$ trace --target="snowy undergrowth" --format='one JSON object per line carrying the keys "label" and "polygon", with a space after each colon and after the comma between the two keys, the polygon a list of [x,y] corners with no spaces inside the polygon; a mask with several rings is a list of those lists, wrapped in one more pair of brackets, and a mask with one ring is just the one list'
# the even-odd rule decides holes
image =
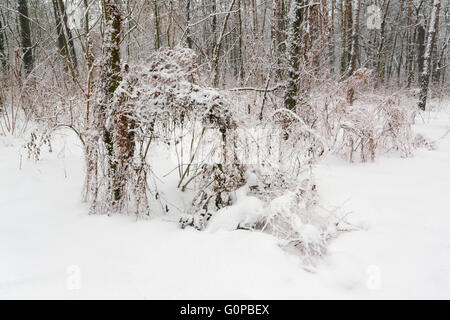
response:
{"label": "snowy undergrowth", "polygon": [[[346,233],[330,242],[327,254],[319,262],[313,273],[303,272],[303,262],[296,256],[280,250],[276,238],[259,232],[215,230],[213,219],[206,233],[192,229],[180,230],[177,226],[177,206],[181,211],[190,204],[186,193],[174,192],[169,179],[159,185],[161,195],[173,204],[169,213],[153,216],[149,221],[126,217],[88,216],[88,207],[80,203],[83,174],[82,148],[72,132],[61,132],[53,144],[53,153],[44,151],[39,162],[27,159],[22,138],[1,137],[0,158],[0,296],[6,298],[315,298],[449,298],[450,294],[448,195],[450,188],[448,164],[450,160],[449,111],[425,112],[414,129],[436,143],[435,150],[417,149],[413,158],[403,159],[393,155],[380,156],[377,162],[351,164],[335,157],[329,157],[316,168],[315,177],[321,197],[321,206],[326,208],[341,207],[348,213],[351,222],[364,226],[364,230]],[[237,201],[231,211],[258,211],[260,200],[241,201]],[[78,267],[81,275],[81,288],[69,291],[67,284],[73,266]],[[162,168],[154,168],[160,172],[168,173]]]}
{"label": "snowy undergrowth", "polygon": [[[212,233],[244,229],[272,236],[277,244],[300,257],[304,268],[314,271],[327,252],[328,244],[343,232],[360,230],[364,224],[349,221],[347,208],[323,201],[322,181],[316,182],[315,167],[339,156],[353,162],[357,153],[363,163],[385,155],[413,157],[415,148],[435,149],[438,142],[423,135],[415,136],[412,129],[416,114],[415,108],[410,106],[410,101],[399,93],[382,96],[353,92],[351,103],[344,98],[349,85],[362,90],[368,86],[368,77],[365,73],[341,87],[325,89],[319,98],[301,102],[294,111],[278,106],[283,102],[274,95],[264,110],[251,110],[251,95],[215,90],[204,85],[197,73],[194,53],[186,49],[180,52],[169,50],[157,51],[147,64],[127,67],[127,75],[119,87],[118,96],[126,100],[124,116],[132,123],[133,131],[133,151],[129,153],[131,165],[127,167],[132,177],[121,190],[129,195],[120,199],[123,210],[112,210],[110,187],[123,180],[116,178],[109,182],[111,171],[104,169],[113,163],[112,170],[121,170],[112,154],[102,147],[99,153],[93,149],[100,136],[88,143],[93,136],[91,131],[84,132],[67,125],[81,140],[88,165],[86,187],[92,182],[99,188],[89,189],[95,198],[102,193],[104,197],[91,203],[90,213],[133,213],[136,218],[160,217],[172,221],[179,221],[182,228],[189,226]],[[19,165],[20,171],[26,157],[33,162],[65,158],[67,144],[60,134],[67,134],[53,117],[49,117],[49,122],[34,123],[22,144]],[[263,105],[267,96],[253,95],[255,105]],[[72,113],[69,122],[83,127],[83,123],[73,122]],[[102,210],[96,210],[96,204],[101,204]]]}
{"label": "snowy undergrowth", "polygon": [[[179,50],[163,49],[155,52],[145,61],[136,65],[126,65],[116,93],[111,97],[104,96],[105,91],[97,86],[100,104],[92,106],[86,116],[91,122],[86,123],[83,116],[74,117],[83,114],[82,99],[74,99],[78,102],[74,114],[71,103],[68,111],[59,106],[60,114],[49,114],[38,122],[25,143],[28,157],[37,161],[45,148],[53,149],[53,135],[63,127],[72,129],[82,140],[86,165],[85,201],[91,205],[90,214],[130,214],[143,219],[158,214],[175,216],[179,219],[181,227],[192,226],[199,230],[242,229],[261,231],[275,236],[283,247],[297,250],[308,264],[314,264],[326,251],[327,243],[342,232],[359,229],[346,221],[346,213],[338,208],[332,210],[320,205],[320,186],[314,181],[314,166],[324,158],[337,154],[353,161],[358,153],[362,162],[373,160],[384,152],[398,152],[403,156],[411,156],[414,142],[411,127],[416,113],[398,93],[382,96],[362,92],[370,88],[370,70],[362,69],[341,84],[315,88],[308,98],[299,100],[295,108],[287,109],[283,107],[283,99],[273,94],[243,93],[210,88],[203,80],[196,62],[196,55],[192,50],[178,48]],[[350,102],[345,96],[351,88],[353,94]],[[428,143],[424,137],[417,145]],[[42,113],[53,111],[44,107]]]}

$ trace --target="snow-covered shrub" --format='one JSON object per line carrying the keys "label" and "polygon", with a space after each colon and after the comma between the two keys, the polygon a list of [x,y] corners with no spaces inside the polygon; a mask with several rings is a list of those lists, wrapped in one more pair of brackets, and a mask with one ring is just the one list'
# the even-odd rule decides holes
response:
{"label": "snow-covered shrub", "polygon": [[29,116],[32,112],[33,105],[30,101],[28,93],[24,85],[23,80],[20,76],[20,65],[14,63],[9,70],[3,69],[0,70],[0,135],[18,135],[23,134],[27,126]]}
{"label": "snow-covered shrub", "polygon": [[31,132],[29,141],[26,143],[24,147],[27,151],[28,158],[37,161],[40,159],[41,153],[41,149],[46,145],[48,146],[49,152],[52,152],[51,137],[51,133],[47,132],[48,131],[42,132],[32,131],[34,132]]}
{"label": "snow-covered shrub", "polygon": [[271,234],[279,240],[279,244],[287,249],[301,253],[307,263],[314,263],[315,259],[326,253],[326,245],[330,239],[338,234],[338,222],[335,217],[318,211],[318,191],[309,171],[305,171],[297,176],[291,175],[279,168],[257,168],[248,169],[245,173],[245,184],[233,192],[230,204],[217,210],[203,210],[198,214],[184,216],[182,220],[182,226],[191,225],[201,230],[205,229],[210,231],[243,229],[263,232]]}
{"label": "snow-covered shrub", "polygon": [[[107,129],[103,136],[98,132],[104,129],[94,122],[86,143],[87,165],[91,173],[87,177],[87,193],[90,202],[95,204],[95,212],[109,212],[109,208],[100,208],[106,203],[114,200],[97,196],[109,194],[112,187],[106,184],[107,179],[101,178],[106,167],[101,161],[117,161],[124,152],[117,148],[118,155],[111,154],[107,146],[119,138],[114,134],[116,119],[126,119],[134,145],[125,149],[133,151],[127,172],[127,185],[120,188],[132,189],[129,193],[135,198],[128,202],[136,205],[136,215],[149,215],[148,198],[149,194],[148,183],[151,168],[147,158],[154,142],[178,143],[179,138],[178,134],[185,135],[186,131],[201,126],[202,130],[215,130],[220,141],[221,158],[225,159],[233,153],[228,152],[235,124],[230,111],[230,101],[217,91],[202,84],[197,73],[196,56],[191,49],[176,48],[176,49],[162,49],[151,54],[146,61],[136,65],[123,65],[121,76],[122,80],[112,98],[112,105],[117,104],[120,108],[111,107],[103,102],[102,82],[98,84],[98,106],[95,110],[104,110],[102,115],[90,118],[97,119],[104,117],[111,120],[104,121],[111,130]],[[215,182],[198,190],[207,194],[206,203],[201,203],[206,196],[201,195],[195,200],[198,205],[203,206],[210,201],[209,196],[213,194],[215,204],[219,207],[227,205],[226,193],[240,186],[235,177],[229,174],[228,165],[220,164],[212,167],[204,166],[195,171],[199,177],[213,176]],[[111,167],[117,171],[124,170],[124,164],[114,162]],[[98,143],[107,145],[104,148],[90,148]],[[185,178],[190,181],[183,173],[180,182]],[[191,172],[187,168],[184,172]]]}
{"label": "snow-covered shrub", "polygon": [[201,230],[205,228],[211,216],[221,209],[232,205],[236,199],[234,199],[233,193],[245,184],[244,167],[241,165],[233,163],[225,164],[218,163],[210,165],[204,165],[196,182],[196,188],[198,191],[193,200],[191,209],[189,213],[181,217],[180,222],[182,228],[189,225]]}
{"label": "snow-covered shrub", "polygon": [[201,83],[196,64],[196,56],[193,50],[183,48],[165,49],[153,52],[141,65],[127,66],[128,82],[132,84],[133,92],[120,88],[128,99],[133,102],[136,121],[145,126],[157,122],[166,125],[170,122],[181,124],[187,120],[194,121],[202,121],[216,127],[231,127],[228,106],[229,102],[216,90],[208,87]]}
{"label": "snow-covered shrub", "polygon": [[363,68],[347,79],[339,84],[332,82],[325,82],[319,87],[314,89],[306,107],[298,111],[300,117],[307,120],[307,123],[322,140],[324,147],[324,152],[338,154],[352,161],[359,159],[363,162],[374,161],[377,155],[394,151],[405,157],[411,156],[414,148],[412,128],[416,113],[416,109],[402,92],[395,93],[383,96],[372,88],[372,71]]}
{"label": "snow-covered shrub", "polygon": [[284,245],[294,246],[299,249],[303,254],[309,256],[320,255],[325,252],[325,245],[328,238],[328,221],[317,214],[316,209],[318,198],[317,189],[308,170],[295,177],[279,169],[271,172],[267,171],[265,173],[260,170],[253,171],[254,176],[253,183],[250,187],[250,194],[255,196],[262,200],[265,204],[265,213],[253,221],[253,225],[247,220],[247,225],[270,233],[283,241]]}
{"label": "snow-covered shrub", "polygon": [[435,141],[432,141],[421,134],[416,134],[413,140],[412,144],[414,148],[426,148],[429,150],[434,150],[436,149],[436,145]]}
{"label": "snow-covered shrub", "polygon": [[368,89],[370,81],[373,76],[373,70],[362,67],[362,68],[358,69],[343,82],[343,88],[345,91],[346,99],[348,104],[352,105],[358,95],[361,95],[364,91]]}
{"label": "snow-covered shrub", "polygon": [[381,147],[385,151],[389,151],[393,149],[400,152],[401,156],[408,157],[412,155],[414,147],[412,127],[417,112],[415,108],[412,108],[408,105],[403,104],[401,98],[394,95],[387,98],[379,104],[380,111],[384,116],[385,122],[379,143]]}
{"label": "snow-covered shrub", "polygon": [[311,169],[324,153],[326,148],[326,142],[317,129],[310,126],[297,114],[287,109],[267,107],[262,120],[260,118],[260,109],[250,106],[249,99],[242,99],[243,95],[234,93],[227,95],[232,104],[232,115],[236,129],[228,133],[225,145],[228,162],[205,165],[202,172],[194,181],[197,192],[190,210],[180,219],[181,227],[192,226],[200,230],[213,230],[222,229],[231,230],[240,229],[257,230],[269,233],[278,238],[281,245],[298,250],[305,256],[312,257],[324,254],[326,243],[336,230],[335,224],[329,218],[320,216],[317,212],[317,189],[313,181]]}
{"label": "snow-covered shrub", "polygon": [[374,161],[377,154],[382,152],[397,151],[404,157],[411,156],[413,148],[412,133],[411,127],[414,121],[415,114],[415,110],[401,104],[399,97],[393,96],[381,101],[356,103],[352,106],[348,106],[344,108],[343,118],[340,126],[342,130],[340,140],[341,146],[337,149],[339,153],[346,155],[350,161],[355,161],[354,153],[359,154],[361,161],[365,162],[369,160]]}
{"label": "snow-covered shrub", "polygon": [[[299,249],[304,256],[311,258],[325,254],[327,242],[341,231],[353,230],[341,217],[320,208],[318,190],[311,173],[316,163],[326,154],[336,153],[354,160],[357,153],[362,161],[374,160],[376,155],[386,152],[397,151],[403,156],[410,156],[414,146],[411,129],[416,111],[402,100],[400,94],[394,94],[383,99],[370,94],[370,70],[360,70],[339,86],[331,81],[320,88],[312,88],[308,99],[303,99],[295,111],[282,108],[283,101],[275,95],[269,97],[265,95],[258,100],[267,102],[265,111],[250,104],[246,94],[229,94],[228,98],[233,102],[233,116],[239,133],[237,137],[237,154],[252,153],[261,161],[257,163],[239,162],[244,173],[238,175],[241,179],[227,192],[227,196],[220,207],[215,205],[216,199],[203,191],[189,214],[181,219],[182,226],[191,225],[201,230],[234,229],[260,230],[271,234],[280,239],[282,244]],[[265,129],[265,137],[270,139],[257,140],[246,134],[248,127]],[[205,176],[201,176],[197,181],[203,182],[202,187],[215,180],[217,167],[211,167]]]}

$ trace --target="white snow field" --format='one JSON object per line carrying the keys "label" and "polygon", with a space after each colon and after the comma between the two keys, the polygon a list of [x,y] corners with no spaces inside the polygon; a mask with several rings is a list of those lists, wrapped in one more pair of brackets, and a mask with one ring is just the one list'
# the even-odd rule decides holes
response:
{"label": "white snow field", "polygon": [[315,173],[321,198],[321,205],[325,207],[341,206],[341,210],[351,213],[349,219],[363,228],[358,231],[348,232],[331,241],[327,254],[312,273],[304,270],[299,257],[282,250],[274,237],[258,232],[240,231],[197,231],[191,228],[181,230],[170,216],[138,220],[130,216],[102,216],[88,215],[88,208],[80,201],[83,182],[83,162],[81,149],[70,132],[62,132],[53,148],[53,153],[44,153],[39,163],[27,159],[23,139],[0,136],[0,299],[26,298],[89,299],[103,298],[168,299],[317,299],[365,299],[398,298],[415,299],[450,299],[450,133],[450,118],[447,112],[427,112],[417,119],[416,132],[421,132],[436,142],[436,150],[417,149],[413,158],[403,159],[393,155],[380,156],[375,163],[351,163],[331,157],[317,167]]}

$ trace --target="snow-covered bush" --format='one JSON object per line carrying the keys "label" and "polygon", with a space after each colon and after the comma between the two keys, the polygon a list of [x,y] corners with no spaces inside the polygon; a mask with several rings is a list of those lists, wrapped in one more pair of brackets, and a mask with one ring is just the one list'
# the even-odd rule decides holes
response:
{"label": "snow-covered bush", "polygon": [[265,173],[260,170],[253,171],[254,176],[253,183],[250,187],[250,194],[255,196],[262,200],[266,204],[265,209],[265,213],[253,221],[253,226],[248,222],[246,224],[270,233],[283,241],[284,245],[294,246],[302,251],[305,256],[322,255],[325,251],[325,245],[328,238],[328,221],[324,218],[317,214],[316,207],[318,199],[317,187],[314,183],[309,170],[302,173],[295,177],[279,169],[271,172],[267,171]]}
{"label": "snow-covered bush", "polygon": [[30,100],[30,96],[25,87],[24,82],[20,75],[20,65],[13,64],[10,70],[0,69],[0,135],[19,135],[23,134],[27,126],[28,120],[33,108],[33,104]]}
{"label": "snow-covered bush", "polygon": [[[278,238],[281,244],[298,250],[306,256],[312,257],[324,254],[326,241],[336,232],[334,223],[326,217],[320,216],[317,212],[317,190],[310,170],[325,152],[326,142],[316,129],[311,128],[298,114],[286,109],[268,107],[260,120],[260,110],[249,105],[249,99],[242,99],[243,95],[230,93],[226,96],[232,102],[231,115],[234,125],[234,130],[228,130],[226,140],[222,141],[222,147],[227,156],[226,160],[222,163],[205,164],[193,183],[197,191],[191,208],[180,220],[181,227],[192,226],[200,230],[213,230],[222,229],[231,230],[240,229],[257,230],[269,233]],[[208,141],[209,147],[213,145]]]}
{"label": "snow-covered bush", "polygon": [[31,132],[29,141],[28,141],[24,147],[27,151],[28,158],[37,161],[40,159],[41,154],[41,150],[43,146],[47,145],[50,153],[52,151],[51,138],[51,134],[48,132]]}
{"label": "snow-covered bush", "polygon": [[340,127],[342,131],[338,140],[340,144],[336,152],[346,155],[351,162],[355,160],[355,153],[359,154],[361,161],[365,162],[369,160],[374,161],[377,154],[392,151],[398,151],[404,157],[411,156],[413,151],[412,128],[415,116],[415,110],[401,104],[399,97],[392,96],[380,101],[361,101],[345,108],[343,118]]}
{"label": "snow-covered bush", "polygon": [[259,168],[248,169],[244,174],[245,184],[231,193],[232,197],[227,205],[219,209],[213,204],[212,208],[205,208],[193,214],[186,215],[181,219],[182,226],[192,225],[198,229],[211,231],[244,229],[265,232],[277,237],[281,246],[300,252],[311,263],[316,258],[326,253],[326,245],[329,239],[337,235],[338,231],[338,222],[334,216],[319,211],[318,205],[318,191],[308,170],[296,176],[291,175],[279,168]]}
{"label": "snow-covered bush", "polygon": [[180,222],[182,228],[190,225],[200,230],[204,229],[212,215],[221,209],[232,205],[236,200],[233,193],[238,189],[244,185],[246,181],[244,175],[244,166],[234,163],[223,164],[218,163],[210,165],[204,165],[197,179],[196,184],[197,193],[194,198],[192,203],[192,207],[189,213],[181,217]]}
{"label": "snow-covered bush", "polygon": [[[134,119],[144,126],[157,122],[166,125],[170,123],[181,124],[188,120],[192,122],[201,121],[214,127],[221,128],[231,128],[230,117],[228,109],[229,101],[216,90],[209,88],[201,83],[196,64],[196,56],[193,50],[184,48],[162,49],[151,54],[144,63],[133,66],[127,66],[127,77],[125,81],[129,83],[127,88],[123,87],[119,88],[133,105]],[[132,91],[126,89],[132,87]]]}
{"label": "snow-covered bush", "polygon": [[[233,102],[232,115],[239,131],[233,152],[241,155],[251,153],[261,161],[257,163],[239,162],[238,183],[232,183],[220,206],[215,205],[217,199],[204,191],[217,180],[215,170],[220,171],[218,166],[212,166],[197,178],[201,191],[190,212],[181,219],[182,226],[191,225],[201,230],[234,229],[260,230],[276,236],[284,245],[297,248],[307,257],[319,256],[325,253],[328,240],[337,235],[340,231],[352,229],[339,217],[322,210],[318,205],[318,188],[314,182],[312,170],[321,157],[328,154],[342,155],[353,161],[357,153],[362,161],[374,160],[378,154],[395,151],[406,157],[411,155],[414,147],[412,129],[416,111],[401,99],[401,94],[393,94],[385,98],[369,93],[371,70],[360,70],[339,86],[331,81],[320,88],[311,88],[309,100],[303,100],[296,110],[289,110],[279,106],[283,102],[275,95],[268,97],[262,94],[250,106],[248,94],[228,93],[228,98]],[[265,128],[264,139],[251,139],[248,128]],[[270,101],[264,110],[253,107],[262,101]]]}
{"label": "snow-covered bush", "polygon": [[[148,199],[150,192],[148,182],[151,172],[151,165],[148,161],[148,156],[152,151],[153,142],[178,143],[179,138],[178,134],[185,135],[185,132],[201,125],[203,132],[207,129],[215,130],[220,138],[222,159],[227,157],[228,142],[235,125],[230,112],[230,103],[225,96],[201,83],[197,73],[196,58],[193,50],[177,48],[173,49],[162,49],[151,54],[146,61],[136,65],[126,65],[122,67],[121,78],[122,80],[115,91],[110,103],[103,102],[104,90],[99,82],[97,86],[97,106],[93,112],[103,112],[100,116],[93,116],[92,119],[102,119],[107,125],[106,130],[96,122],[92,123],[86,142],[87,166],[91,174],[87,174],[87,200],[94,204],[93,212],[109,212],[108,203],[115,201],[105,196],[112,193],[108,191],[112,188],[102,176],[107,166],[102,162],[110,160],[112,170],[124,172],[127,176],[127,185],[121,186],[134,198],[125,200],[134,207],[137,215],[149,215]],[[201,190],[215,195],[217,205],[226,205],[225,193],[234,188],[234,178],[228,175],[229,170],[217,171],[220,165],[213,168],[203,167],[199,175],[208,175],[214,173],[217,183]],[[131,160],[128,169],[118,160],[126,151],[117,150],[117,155],[108,149],[108,144],[117,143],[118,137],[114,130],[117,130],[116,119],[125,119],[134,145],[125,149],[134,151],[129,156]],[[106,146],[101,148],[94,147],[99,143]],[[125,211],[129,211],[128,206],[120,206]],[[187,177],[183,174],[180,182]],[[99,134],[103,129],[107,134]],[[185,172],[190,171],[184,168]]]}
{"label": "snow-covered bush", "polygon": [[299,110],[299,116],[307,120],[311,127],[324,142],[325,153],[337,154],[346,158],[352,162],[358,159],[363,162],[374,161],[377,155],[394,151],[405,157],[411,156],[414,148],[412,128],[416,113],[416,109],[405,96],[403,92],[397,92],[383,97],[372,89],[372,71],[363,68],[338,85],[334,82],[324,83],[319,87],[314,89],[308,103],[308,108]]}

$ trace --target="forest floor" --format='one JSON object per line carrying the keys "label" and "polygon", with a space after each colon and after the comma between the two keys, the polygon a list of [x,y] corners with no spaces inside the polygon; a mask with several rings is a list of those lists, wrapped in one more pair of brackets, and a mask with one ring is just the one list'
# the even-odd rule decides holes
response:
{"label": "forest floor", "polygon": [[313,271],[305,271],[300,258],[281,249],[274,238],[266,234],[241,230],[235,231],[200,232],[190,228],[183,230],[170,218],[162,216],[139,221],[129,216],[88,216],[88,208],[80,201],[84,177],[82,151],[72,134],[62,132],[54,144],[52,153],[43,153],[41,160],[36,162],[27,159],[23,138],[0,137],[0,298],[40,298],[79,299],[83,298],[190,299],[288,299],[341,298],[346,299],[389,298],[450,298],[450,134],[444,135],[450,128],[450,108],[445,111],[423,113],[414,129],[436,142],[436,150],[418,149],[412,158],[404,159],[391,155],[380,156],[375,163],[351,163],[335,158],[328,158],[317,167],[315,172],[322,205],[329,208],[336,206],[349,213],[349,221],[362,226],[361,230],[345,233],[331,241],[328,252]]}

